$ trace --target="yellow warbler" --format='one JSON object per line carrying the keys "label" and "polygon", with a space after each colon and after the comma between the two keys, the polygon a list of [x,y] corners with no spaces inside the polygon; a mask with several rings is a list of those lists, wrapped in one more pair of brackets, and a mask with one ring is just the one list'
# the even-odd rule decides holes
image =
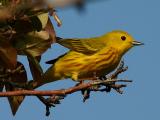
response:
{"label": "yellow warbler", "polygon": [[54,64],[44,73],[43,80],[41,84],[41,85],[50,82],[60,80],[67,78],[70,78],[75,81],[88,80],[92,80],[95,75],[98,77],[108,74],[114,70],[115,70],[119,63],[122,57],[128,50],[134,46],[140,45],[144,44],[134,40],[133,37],[126,32],[118,30],[117,31],[113,31],[105,34],[102,36],[93,38],[81,39],[61,39],[57,41],[60,44],[70,49],[70,51],[64,55],[54,60],[49,61],[46,63],[50,64]]}

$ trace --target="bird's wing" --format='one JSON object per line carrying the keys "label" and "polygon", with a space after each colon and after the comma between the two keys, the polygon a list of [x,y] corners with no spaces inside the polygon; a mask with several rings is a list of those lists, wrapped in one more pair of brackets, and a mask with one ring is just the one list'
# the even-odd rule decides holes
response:
{"label": "bird's wing", "polygon": [[69,49],[74,51],[83,53],[84,54],[93,54],[100,50],[101,49],[105,46],[102,41],[96,38],[91,38],[93,39],[63,39],[57,40],[57,44],[58,43],[63,46],[69,48]]}

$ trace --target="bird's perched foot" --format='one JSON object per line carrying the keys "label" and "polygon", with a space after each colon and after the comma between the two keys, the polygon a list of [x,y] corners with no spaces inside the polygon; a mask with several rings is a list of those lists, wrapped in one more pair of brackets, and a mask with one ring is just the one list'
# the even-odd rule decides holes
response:
{"label": "bird's perched foot", "polygon": [[[90,89],[82,89],[81,92],[83,96],[83,102],[87,102],[85,101],[90,98]],[[82,80],[77,84],[74,86],[78,86],[84,83],[84,80]]]}
{"label": "bird's perched foot", "polygon": [[[104,91],[108,92],[107,93],[111,91],[111,87],[107,85],[104,85],[105,87]],[[107,76],[102,76],[98,78],[103,81],[106,80],[107,80]],[[101,89],[101,91],[102,91],[102,90]]]}
{"label": "bird's perched foot", "polygon": [[[99,89],[99,85],[94,85],[91,87],[86,89],[82,89],[81,92],[83,96],[83,102],[87,102],[85,101],[88,100],[90,97],[90,92],[93,91],[98,91]],[[99,80],[98,79],[98,78],[96,74],[96,71],[95,73],[94,71],[93,76],[92,78],[87,78],[93,81]],[[81,80],[80,83],[76,84],[76,86],[80,85],[84,83],[84,80]]]}

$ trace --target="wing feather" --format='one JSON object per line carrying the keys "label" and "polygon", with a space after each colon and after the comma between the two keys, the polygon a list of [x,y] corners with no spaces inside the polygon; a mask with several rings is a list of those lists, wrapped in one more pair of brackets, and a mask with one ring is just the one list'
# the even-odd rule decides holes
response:
{"label": "wing feather", "polygon": [[101,39],[96,38],[93,38],[89,39],[63,39],[57,40],[58,43],[63,46],[69,48],[69,49],[74,51],[83,53],[84,54],[93,54],[97,52],[102,49],[105,45]]}

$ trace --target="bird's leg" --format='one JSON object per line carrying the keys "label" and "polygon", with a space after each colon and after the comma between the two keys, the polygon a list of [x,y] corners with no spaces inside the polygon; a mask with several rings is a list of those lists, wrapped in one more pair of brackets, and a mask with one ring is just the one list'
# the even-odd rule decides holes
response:
{"label": "bird's leg", "polygon": [[[82,89],[81,92],[83,96],[83,102],[84,102],[88,99],[90,95],[89,94],[89,89]],[[78,81],[78,76],[79,74],[77,72],[73,72],[71,78],[73,79],[71,80]],[[74,86],[78,86],[84,83],[84,80],[82,78],[80,81],[79,79],[79,83],[78,83]]]}
{"label": "bird's leg", "polygon": [[93,72],[93,76],[92,80],[98,80],[99,78],[98,76],[97,78],[97,73],[95,72]]}
{"label": "bird's leg", "polygon": [[[91,91],[98,91],[100,86],[99,85],[95,85],[91,87],[90,88],[81,90],[83,97],[83,102],[84,102],[91,97],[90,96]],[[98,80],[97,73],[95,72],[93,72],[93,78],[92,76],[91,80],[94,81]]]}
{"label": "bird's leg", "polygon": [[[89,100],[90,94],[90,89],[82,89],[81,92],[83,96],[83,102],[85,102],[88,98]],[[79,83],[76,84],[76,86],[78,86],[84,83],[84,80],[80,80]]]}
{"label": "bird's leg", "polygon": [[[96,72],[93,72],[93,76],[92,80],[95,81],[99,80],[99,77],[98,77]],[[90,89],[93,91],[98,91],[100,86],[98,85],[94,85],[96,86],[92,86]]]}
{"label": "bird's leg", "polygon": [[[111,87],[107,85],[103,85],[105,86],[105,89],[101,90],[102,91],[108,92],[107,93],[111,91]],[[108,79],[106,75],[102,76],[98,78],[103,81]]]}
{"label": "bird's leg", "polygon": [[78,77],[79,74],[77,72],[73,72],[71,78],[73,79],[71,80],[78,81],[78,83],[74,86],[78,86],[80,85],[85,81],[83,79],[79,80]]}

